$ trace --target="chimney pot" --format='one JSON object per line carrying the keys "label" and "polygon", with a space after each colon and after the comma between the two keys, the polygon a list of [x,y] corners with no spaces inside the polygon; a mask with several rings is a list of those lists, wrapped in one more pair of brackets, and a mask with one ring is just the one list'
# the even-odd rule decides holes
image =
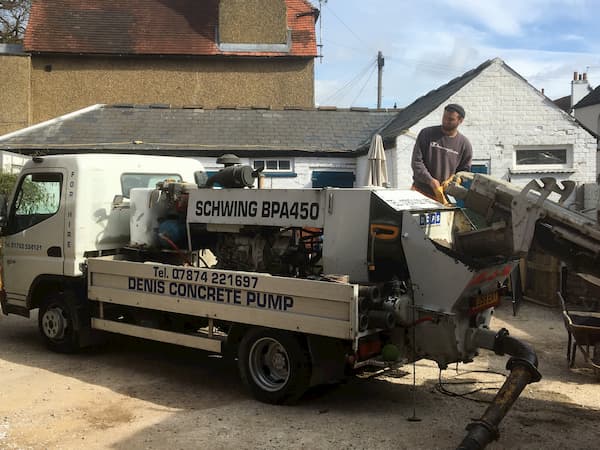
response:
{"label": "chimney pot", "polygon": [[587,80],[587,73],[583,73],[583,80]]}
{"label": "chimney pot", "polygon": [[578,73],[579,72],[575,71],[573,73],[573,80],[576,81],[577,81],[578,77]]}

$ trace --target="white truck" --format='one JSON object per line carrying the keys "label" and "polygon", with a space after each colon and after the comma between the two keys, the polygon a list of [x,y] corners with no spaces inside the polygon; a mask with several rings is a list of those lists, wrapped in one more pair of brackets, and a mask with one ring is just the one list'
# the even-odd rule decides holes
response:
{"label": "white truck", "polygon": [[258,400],[274,403],[293,402],[311,386],[338,379],[365,366],[384,366],[428,358],[443,368],[454,362],[471,362],[481,347],[512,356],[507,366],[511,371],[502,390],[481,419],[472,423],[460,448],[482,448],[497,435],[497,426],[526,384],[540,380],[536,355],[530,347],[502,331],[489,331],[490,309],[500,301],[499,288],[530,243],[549,194],[520,193],[486,178],[475,178],[470,189],[454,186],[454,194],[488,219],[489,226],[477,230],[462,209],[444,206],[413,191],[377,188],[272,190],[252,188],[257,173],[247,166],[229,166],[207,180],[199,163],[191,159],[93,154],[37,157],[25,165],[2,222],[3,247],[1,304],[4,312],[29,317],[31,310],[39,308],[38,323],[42,337],[51,349],[67,353],[93,343],[100,332],[112,332],[237,356],[242,379]]}

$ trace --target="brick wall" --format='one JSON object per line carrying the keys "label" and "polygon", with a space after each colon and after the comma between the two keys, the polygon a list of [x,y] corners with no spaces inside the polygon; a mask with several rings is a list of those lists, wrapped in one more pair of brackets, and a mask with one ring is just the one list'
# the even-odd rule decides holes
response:
{"label": "brick wall", "polygon": [[[596,139],[576,124],[572,118],[554,105],[550,100],[504,66],[498,59],[458,92],[413,127],[404,135],[398,137],[395,151],[397,155],[394,177],[398,187],[408,187],[412,182],[412,171],[410,167],[410,160],[416,136],[422,128],[440,124],[445,103],[459,103],[465,107],[467,117],[459,130],[469,138],[473,146],[474,160],[489,161],[492,176],[520,184],[541,176],[553,176],[559,180],[568,179],[581,183],[594,183],[596,179]],[[510,172],[514,167],[514,147],[519,146],[533,146],[538,145],[569,146],[573,148],[573,173],[536,173],[516,174]]]}

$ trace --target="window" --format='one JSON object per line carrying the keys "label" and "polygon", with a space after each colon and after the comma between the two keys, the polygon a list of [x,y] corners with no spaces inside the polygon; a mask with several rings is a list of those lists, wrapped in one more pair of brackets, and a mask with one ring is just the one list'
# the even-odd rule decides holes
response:
{"label": "window", "polygon": [[125,173],[121,175],[122,195],[129,198],[131,188],[154,188],[157,183],[168,179],[177,182],[182,182],[182,177],[178,174],[170,174],[166,173],[162,174],[150,173]]}
{"label": "window", "polygon": [[572,168],[572,148],[565,146],[555,147],[537,146],[539,147],[515,148],[515,155],[514,164],[515,170],[512,172],[522,172],[545,171],[550,172],[568,170]]}
{"label": "window", "polygon": [[61,200],[62,182],[63,178],[61,173],[34,173],[25,175],[21,180],[14,202],[8,227],[8,234],[13,234],[33,226],[41,222],[54,215],[59,209]]}
{"label": "window", "polygon": [[292,172],[292,167],[291,160],[287,159],[267,159],[263,160],[254,160],[253,165],[254,169],[264,168],[264,172]]}

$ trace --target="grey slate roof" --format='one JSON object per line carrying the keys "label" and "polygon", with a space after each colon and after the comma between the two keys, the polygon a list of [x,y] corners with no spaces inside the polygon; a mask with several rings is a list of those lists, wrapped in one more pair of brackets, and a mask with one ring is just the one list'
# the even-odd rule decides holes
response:
{"label": "grey slate roof", "polygon": [[571,109],[571,95],[569,95],[553,100],[554,104],[564,111],[568,113],[570,113]]}
{"label": "grey slate roof", "polygon": [[365,108],[339,109],[334,108],[273,110],[269,109],[230,109],[172,108],[162,105],[144,106],[122,105],[98,106],[77,112],[0,137],[0,149],[29,154],[47,154],[104,151],[114,153],[162,154],[177,156],[217,156],[229,151],[241,155],[291,155],[296,154],[354,156],[354,151],[370,141],[372,134],[395,117],[399,110],[370,110]]}
{"label": "grey slate roof", "polygon": [[573,109],[581,108],[583,107],[595,105],[600,103],[600,85],[580,100],[577,104],[573,106]]}
{"label": "grey slate roof", "polygon": [[459,90],[473,79],[485,69],[491,65],[494,60],[490,59],[473,69],[419,98],[402,110],[395,119],[381,129],[379,132],[382,136],[384,143],[388,144],[398,136],[417,123],[438,107]]}

